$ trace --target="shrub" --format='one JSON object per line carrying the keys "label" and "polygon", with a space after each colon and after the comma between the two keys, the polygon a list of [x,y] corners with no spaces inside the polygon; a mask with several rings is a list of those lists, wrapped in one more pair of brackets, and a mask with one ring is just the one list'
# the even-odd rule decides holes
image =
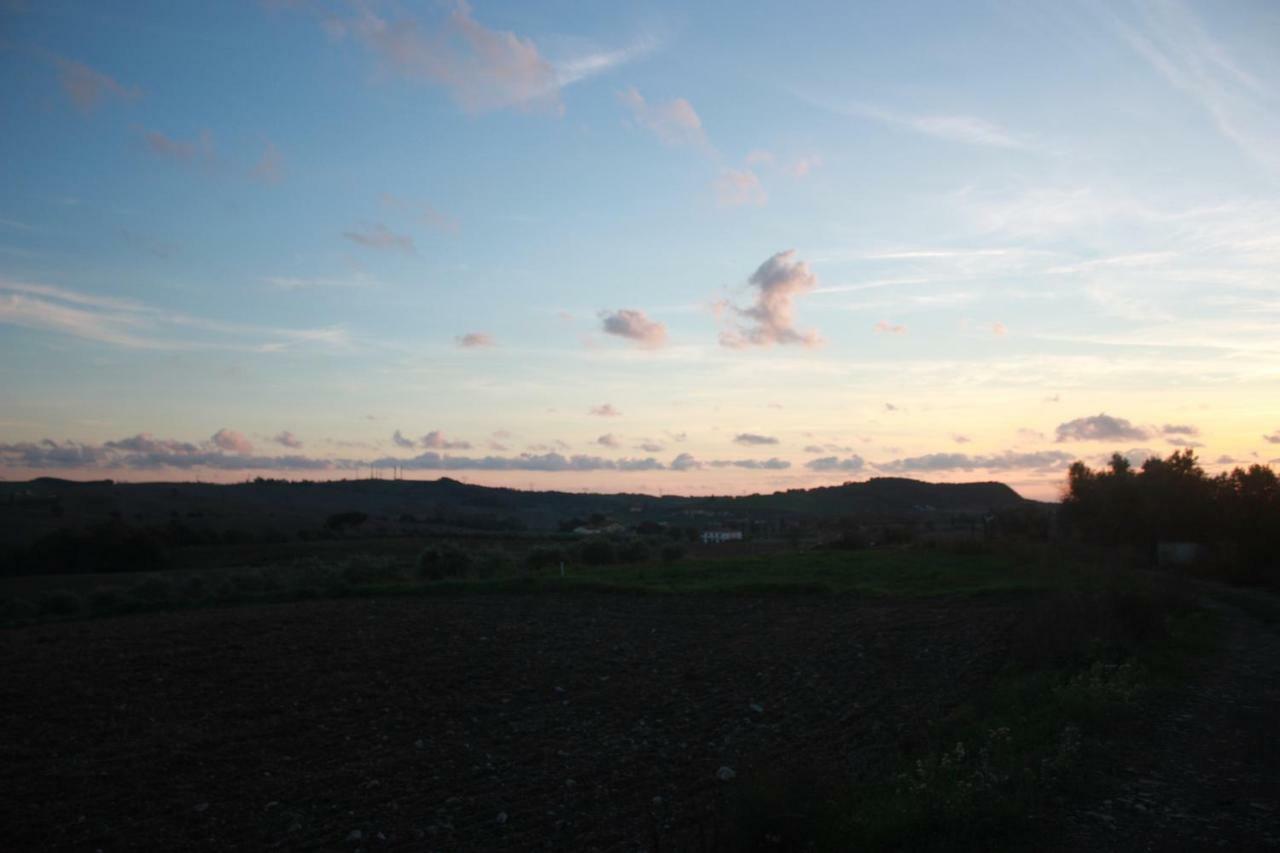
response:
{"label": "shrub", "polygon": [[962,556],[974,556],[988,553],[990,549],[986,543],[977,539],[960,539],[946,542],[943,547],[946,552],[952,554]]}
{"label": "shrub", "polygon": [[536,571],[557,566],[566,559],[564,553],[560,548],[550,546],[538,546],[531,549],[526,556],[526,565],[531,570]]}
{"label": "shrub", "polygon": [[602,539],[594,539],[583,544],[580,551],[582,562],[592,566],[606,565],[615,562],[616,556],[614,546],[610,541]]}
{"label": "shrub", "polygon": [[662,548],[661,555],[663,562],[669,564],[679,561],[684,555],[684,549],[677,545],[667,545]]}
{"label": "shrub", "polygon": [[81,610],[81,601],[76,595],[68,591],[61,590],[48,592],[41,595],[36,603],[42,615],[61,616],[67,616],[74,615]]}
{"label": "shrub", "polygon": [[418,558],[417,567],[419,576],[426,580],[439,580],[444,578],[465,576],[471,568],[472,556],[455,545],[449,544],[441,546],[431,546],[423,550]]}
{"label": "shrub", "polygon": [[121,609],[123,602],[123,598],[117,590],[108,588],[98,588],[89,597],[90,607],[94,613],[109,614]]}
{"label": "shrub", "polygon": [[839,550],[861,550],[868,547],[868,543],[866,538],[860,531],[852,530],[844,530],[838,538],[830,542],[827,547]]}
{"label": "shrub", "polygon": [[183,579],[180,584],[180,593],[182,597],[192,602],[199,602],[204,600],[207,594],[207,590],[204,578],[194,575]]}
{"label": "shrub", "polygon": [[397,579],[398,573],[393,559],[389,557],[368,555],[356,555],[348,559],[342,569],[342,576],[349,583],[353,585],[362,585],[388,581]]}
{"label": "shrub", "polygon": [[172,585],[165,579],[158,577],[149,577],[132,585],[129,591],[130,597],[143,604],[152,606],[161,605],[169,603],[172,597]]}
{"label": "shrub", "polygon": [[649,549],[646,543],[640,540],[632,540],[622,545],[617,552],[617,557],[620,562],[627,563],[643,562],[649,558]]}
{"label": "shrub", "polygon": [[251,596],[257,595],[264,591],[265,587],[261,574],[251,573],[245,573],[232,576],[231,581],[235,588],[242,593]]}
{"label": "shrub", "polygon": [[514,559],[504,551],[485,551],[476,562],[476,574],[481,577],[488,578],[511,574],[514,567]]}
{"label": "shrub", "polygon": [[211,598],[219,603],[228,604],[237,602],[243,600],[244,595],[234,582],[232,578],[226,577],[222,577],[218,582],[211,592]]}
{"label": "shrub", "polygon": [[902,526],[887,526],[881,530],[880,540],[881,544],[888,546],[904,545],[911,544],[914,539],[914,532],[910,527]]}
{"label": "shrub", "polygon": [[18,622],[33,618],[38,615],[39,610],[35,604],[23,599],[0,599],[0,619],[6,622]]}
{"label": "shrub", "polygon": [[20,561],[25,565],[23,573],[123,572],[160,570],[166,567],[167,561],[163,544],[151,531],[130,526],[118,519],[80,531],[60,529],[39,538],[21,556]]}

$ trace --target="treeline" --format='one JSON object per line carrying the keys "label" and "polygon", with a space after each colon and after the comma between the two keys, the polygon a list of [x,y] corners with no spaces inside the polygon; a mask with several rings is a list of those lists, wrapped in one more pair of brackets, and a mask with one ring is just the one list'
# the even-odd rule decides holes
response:
{"label": "treeline", "polygon": [[175,549],[194,546],[213,545],[273,544],[288,541],[284,533],[271,529],[253,531],[230,529],[223,530],[192,526],[176,519],[158,525],[134,525],[118,517],[82,528],[60,528],[36,539],[28,545],[13,546],[0,556],[0,575],[155,571],[170,568],[170,554]]}
{"label": "treeline", "polygon": [[1280,582],[1276,559],[1280,546],[1280,482],[1271,467],[1256,464],[1214,476],[1207,475],[1191,449],[1173,452],[1168,458],[1150,458],[1136,470],[1121,454],[1113,454],[1107,467],[1096,471],[1079,461],[1070,466],[1062,510],[1064,523],[1081,537],[1099,544],[1133,546],[1147,559],[1154,560],[1159,542],[1181,542],[1202,545],[1209,551],[1201,566],[1225,579],[1244,582]]}

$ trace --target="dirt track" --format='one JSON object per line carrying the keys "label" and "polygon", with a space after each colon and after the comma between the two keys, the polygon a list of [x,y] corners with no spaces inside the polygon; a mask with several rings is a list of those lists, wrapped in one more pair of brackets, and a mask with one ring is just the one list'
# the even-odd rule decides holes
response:
{"label": "dirt track", "polygon": [[1094,759],[1088,773],[1094,794],[1064,807],[1048,837],[1060,839],[1054,849],[1069,851],[1193,851],[1216,849],[1245,851],[1280,848],[1280,625],[1269,626],[1235,607],[1216,600],[1213,584],[1198,584],[1203,602],[1222,618],[1224,634],[1221,646],[1213,655],[1196,661],[1184,687],[1166,703],[1147,708],[1141,728]]}
{"label": "dirt track", "polygon": [[755,768],[800,761],[817,772],[856,773],[884,750],[982,682],[999,664],[1012,607],[998,604],[875,603],[802,597],[541,596],[331,601],[158,615],[13,629],[0,633],[0,773],[7,849],[520,849],[653,849],[697,839],[730,784],[715,778],[720,767],[731,767],[741,780]]}

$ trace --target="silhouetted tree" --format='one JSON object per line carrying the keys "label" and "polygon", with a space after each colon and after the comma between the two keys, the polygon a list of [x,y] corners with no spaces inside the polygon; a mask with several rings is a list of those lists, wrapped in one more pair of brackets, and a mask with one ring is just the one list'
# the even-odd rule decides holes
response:
{"label": "silhouetted tree", "polygon": [[1136,546],[1152,555],[1158,541],[1187,541],[1216,545],[1223,557],[1221,570],[1232,577],[1258,579],[1269,576],[1276,580],[1277,551],[1280,547],[1280,481],[1270,468],[1259,464],[1209,478],[1191,449],[1183,449],[1165,458],[1148,458],[1136,473],[1126,458],[1114,453],[1106,469],[1095,471],[1079,460],[1070,466],[1063,504],[1063,520],[1082,537],[1103,544]]}

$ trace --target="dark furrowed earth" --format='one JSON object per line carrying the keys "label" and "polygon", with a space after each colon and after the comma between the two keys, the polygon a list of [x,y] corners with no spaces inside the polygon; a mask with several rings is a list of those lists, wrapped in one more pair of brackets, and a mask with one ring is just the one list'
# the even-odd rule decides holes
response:
{"label": "dark furrowed earth", "polygon": [[534,596],[341,600],[188,612],[16,628],[0,633],[0,772],[8,849],[568,849],[633,850],[698,846],[729,789],[758,771],[786,765],[855,778],[887,750],[910,748],[922,725],[979,688],[1003,662],[1014,604],[970,601],[878,602],[812,597]]}

